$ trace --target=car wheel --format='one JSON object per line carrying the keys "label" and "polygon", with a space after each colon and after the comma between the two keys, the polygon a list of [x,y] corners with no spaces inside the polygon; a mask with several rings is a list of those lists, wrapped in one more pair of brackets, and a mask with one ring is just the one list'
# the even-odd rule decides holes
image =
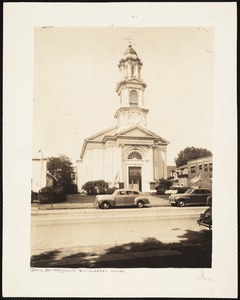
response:
{"label": "car wheel", "polygon": [[142,208],[144,206],[144,202],[140,200],[140,201],[137,202],[137,206],[138,208]]}
{"label": "car wheel", "polygon": [[185,205],[185,201],[181,200],[179,200],[177,204],[179,207],[184,207]]}
{"label": "car wheel", "polygon": [[101,207],[102,209],[106,209],[110,208],[110,206],[109,202],[105,201],[101,204],[100,208]]}

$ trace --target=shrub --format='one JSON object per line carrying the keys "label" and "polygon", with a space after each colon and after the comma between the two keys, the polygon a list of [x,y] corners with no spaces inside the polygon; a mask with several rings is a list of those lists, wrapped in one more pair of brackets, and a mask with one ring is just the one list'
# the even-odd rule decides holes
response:
{"label": "shrub", "polygon": [[162,188],[156,188],[157,192],[156,191],[157,195],[161,195],[165,194],[166,189]]}
{"label": "shrub", "polygon": [[160,179],[160,183],[159,184],[156,188],[157,194],[161,195],[165,193],[165,191],[171,187],[172,186],[172,182],[168,180],[162,179]]}
{"label": "shrub", "polygon": [[89,181],[85,183],[82,187],[82,189],[86,191],[88,195],[104,194],[106,193],[108,188],[109,188],[108,183],[107,183],[103,180],[98,180],[94,181]]}
{"label": "shrub", "polygon": [[46,187],[42,188],[39,192],[39,202],[43,204],[48,203],[55,203],[62,202],[66,201],[66,194],[63,187],[59,187],[49,186],[51,187]]}

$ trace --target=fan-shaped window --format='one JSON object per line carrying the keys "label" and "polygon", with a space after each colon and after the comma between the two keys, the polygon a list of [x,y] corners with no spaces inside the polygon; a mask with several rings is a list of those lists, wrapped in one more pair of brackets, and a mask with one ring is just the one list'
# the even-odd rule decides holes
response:
{"label": "fan-shaped window", "polygon": [[130,100],[129,102],[130,106],[137,106],[138,104],[138,93],[134,90],[133,89],[130,93]]}
{"label": "fan-shaped window", "polygon": [[128,159],[142,159],[142,155],[138,152],[136,151],[131,152],[128,156]]}

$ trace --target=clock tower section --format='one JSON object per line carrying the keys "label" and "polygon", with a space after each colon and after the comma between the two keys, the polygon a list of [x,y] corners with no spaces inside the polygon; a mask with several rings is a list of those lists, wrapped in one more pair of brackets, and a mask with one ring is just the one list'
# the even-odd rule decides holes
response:
{"label": "clock tower section", "polygon": [[117,128],[117,132],[118,132],[136,125],[146,128],[147,124],[147,114],[149,110],[144,107],[144,92],[146,85],[141,77],[142,62],[138,57],[136,51],[129,45],[118,65],[121,75],[121,81],[117,84],[116,91],[120,99],[120,108],[116,112],[114,117],[118,120]]}

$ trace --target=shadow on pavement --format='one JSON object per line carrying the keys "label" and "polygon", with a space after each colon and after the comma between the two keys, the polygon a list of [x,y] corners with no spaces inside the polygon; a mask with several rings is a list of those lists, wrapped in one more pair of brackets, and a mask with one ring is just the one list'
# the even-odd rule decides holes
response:
{"label": "shadow on pavement", "polygon": [[81,247],[74,250],[70,248],[65,248],[44,252],[38,255],[33,255],[31,258],[31,267],[44,268],[130,268],[202,268],[211,268],[212,260],[212,231],[208,230],[204,230],[197,232],[189,230],[183,235],[179,237],[183,240],[178,243],[164,243],[154,238],[147,238],[141,243],[132,242],[127,244],[119,245],[107,249],[103,249],[94,252],[80,251]]}

